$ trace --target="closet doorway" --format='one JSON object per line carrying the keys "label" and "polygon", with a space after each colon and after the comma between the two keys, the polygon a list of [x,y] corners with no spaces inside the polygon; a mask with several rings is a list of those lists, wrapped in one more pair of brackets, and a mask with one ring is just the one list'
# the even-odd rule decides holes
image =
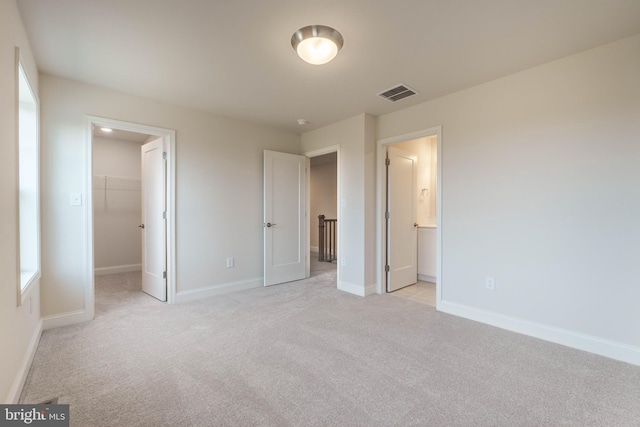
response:
{"label": "closet doorway", "polygon": [[96,276],[141,271],[142,251],[139,226],[141,222],[142,209],[141,186],[141,146],[150,139],[149,135],[94,126],[92,133],[92,152],[93,174],[92,178],[94,225],[94,267]]}
{"label": "closet doorway", "polygon": [[91,204],[88,221],[90,228],[88,247],[90,255],[88,269],[91,275],[90,288],[87,293],[87,306],[93,316],[110,307],[134,303],[137,298],[141,301],[156,300],[172,302],[175,297],[175,261],[174,236],[175,164],[173,160],[175,135],[174,131],[130,123],[92,117],[88,117],[88,127],[90,131],[89,150],[89,199]]}
{"label": "closet doorway", "polygon": [[161,301],[166,301],[166,234],[164,221],[165,201],[165,172],[162,137],[104,127],[94,126],[92,130],[92,159],[93,169],[92,188],[93,192],[95,287],[97,304],[103,309],[111,303],[118,305],[135,300],[141,291]]}

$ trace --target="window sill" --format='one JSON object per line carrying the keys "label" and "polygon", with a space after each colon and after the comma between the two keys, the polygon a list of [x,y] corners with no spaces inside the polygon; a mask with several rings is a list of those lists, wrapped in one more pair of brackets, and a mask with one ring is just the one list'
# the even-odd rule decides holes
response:
{"label": "window sill", "polygon": [[40,273],[36,271],[28,271],[26,272],[21,272],[20,277],[20,282],[21,290],[19,294],[18,301],[18,306],[22,306],[28,299],[32,291],[35,287],[36,283],[38,283],[40,277]]}

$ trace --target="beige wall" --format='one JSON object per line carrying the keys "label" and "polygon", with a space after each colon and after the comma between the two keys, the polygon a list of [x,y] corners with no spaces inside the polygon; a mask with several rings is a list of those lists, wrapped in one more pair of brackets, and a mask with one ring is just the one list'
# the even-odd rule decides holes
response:
{"label": "beige wall", "polygon": [[366,113],[304,134],[302,138],[303,151],[308,152],[337,145],[340,145],[340,210],[338,243],[339,263],[339,288],[352,293],[363,295],[372,293],[375,285],[375,261],[374,257],[375,239],[375,119]]}
{"label": "beige wall", "polygon": [[[196,291],[220,285],[254,282],[262,277],[263,242],[262,211],[263,201],[262,166],[264,149],[300,154],[300,135],[224,118],[200,111],[184,108],[43,74],[40,76],[42,105],[43,257],[42,297],[44,317],[66,316],[84,310],[84,295],[88,279],[86,274],[87,206],[69,207],[69,193],[76,192],[86,194],[90,183],[85,178],[87,139],[85,125],[86,114],[176,130],[176,173],[177,293]],[[226,268],[226,257],[235,257],[235,268]]]}
{"label": "beige wall", "polygon": [[0,341],[2,348],[0,352],[0,401],[7,403],[16,403],[29,366],[29,357],[34,349],[40,334],[40,294],[38,282],[33,287],[29,297],[23,306],[17,307],[17,291],[20,280],[18,269],[17,249],[18,245],[17,150],[17,139],[16,128],[17,118],[16,99],[17,83],[15,69],[15,47],[20,48],[24,68],[34,91],[38,91],[38,76],[36,67],[15,1],[1,1],[0,6],[0,94],[0,143],[2,150],[0,161]]}
{"label": "beige wall", "polygon": [[[378,138],[389,138],[442,124],[443,136],[443,214],[442,218],[443,252],[442,296],[445,310],[503,326],[509,326],[594,351],[623,352],[640,364],[640,287],[637,282],[640,275],[640,83],[640,35],[619,41],[378,118]],[[495,276],[495,292],[484,289],[485,276]]]}

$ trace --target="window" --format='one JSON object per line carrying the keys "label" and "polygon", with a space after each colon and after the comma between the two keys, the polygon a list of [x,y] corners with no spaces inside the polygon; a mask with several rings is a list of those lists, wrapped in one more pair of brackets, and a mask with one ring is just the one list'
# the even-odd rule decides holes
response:
{"label": "window", "polygon": [[22,304],[22,299],[32,283],[39,277],[40,267],[39,174],[38,109],[38,102],[29,82],[22,64],[19,59],[17,63],[18,91],[18,165],[19,251],[20,281],[19,303]]}

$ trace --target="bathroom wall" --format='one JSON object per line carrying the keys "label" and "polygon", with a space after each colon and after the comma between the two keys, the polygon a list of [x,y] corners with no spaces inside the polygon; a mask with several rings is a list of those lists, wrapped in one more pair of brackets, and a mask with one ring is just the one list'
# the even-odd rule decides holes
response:
{"label": "bathroom wall", "polygon": [[417,157],[417,164],[418,170],[417,174],[416,197],[416,222],[422,226],[436,224],[436,191],[437,145],[436,136],[417,139],[394,144],[393,146],[415,154]]}

